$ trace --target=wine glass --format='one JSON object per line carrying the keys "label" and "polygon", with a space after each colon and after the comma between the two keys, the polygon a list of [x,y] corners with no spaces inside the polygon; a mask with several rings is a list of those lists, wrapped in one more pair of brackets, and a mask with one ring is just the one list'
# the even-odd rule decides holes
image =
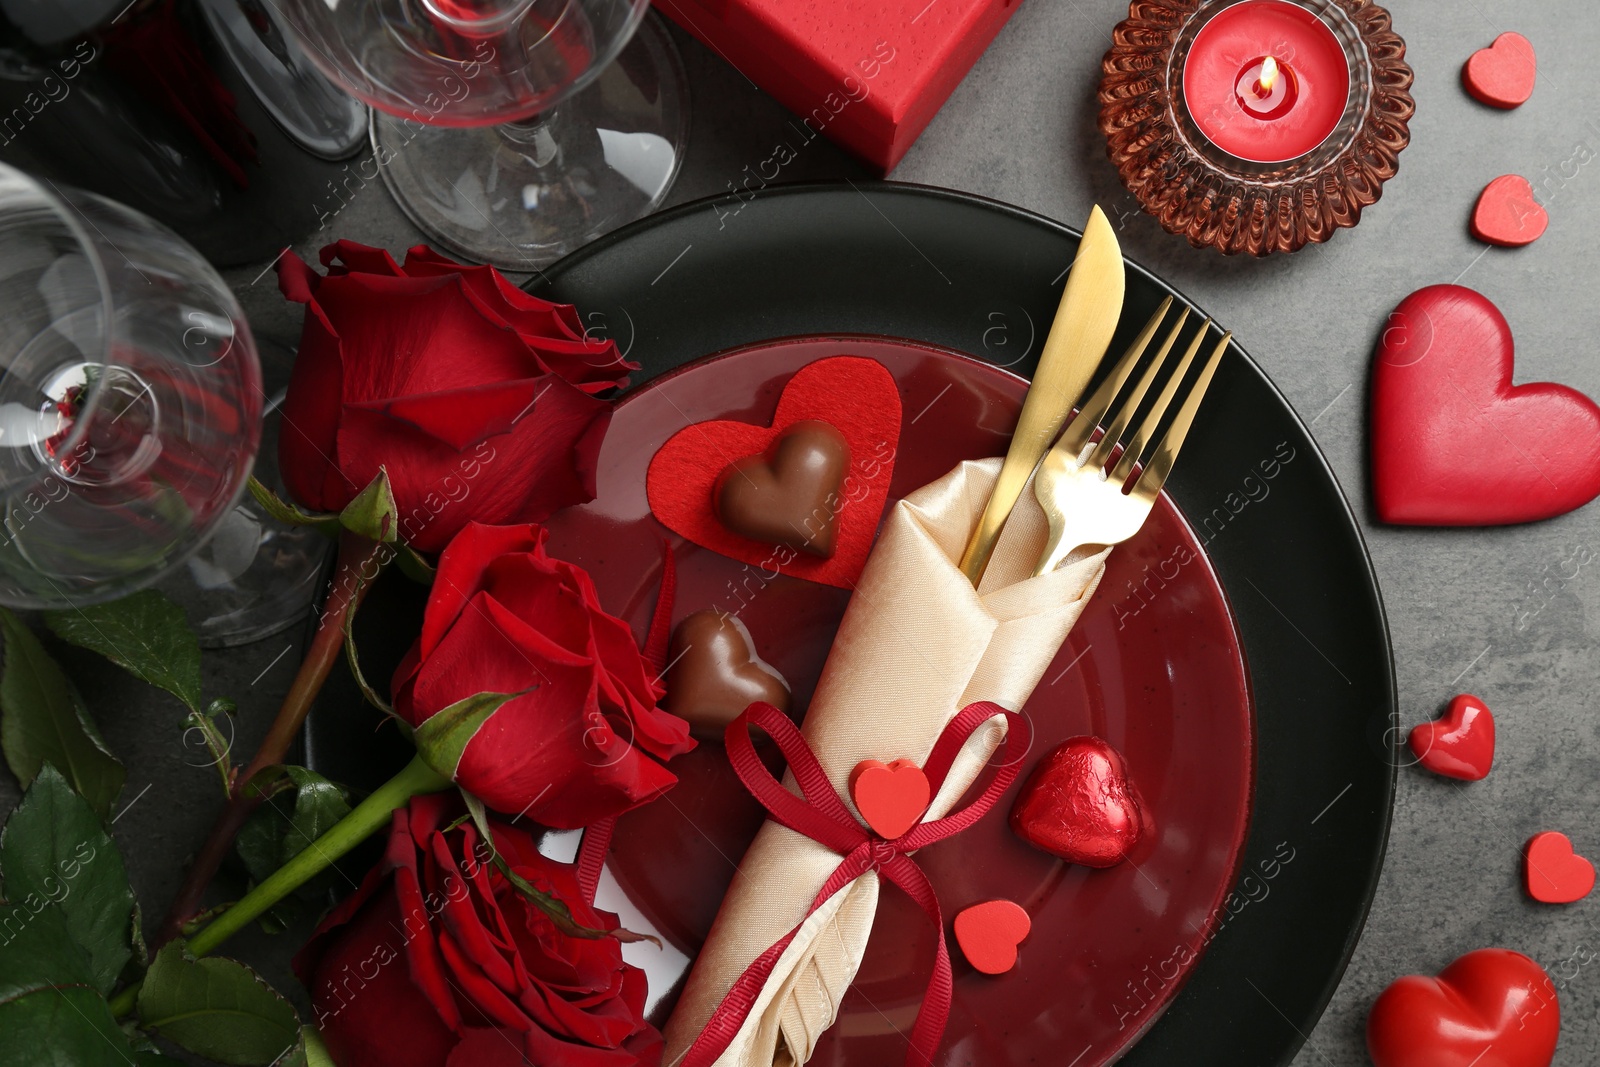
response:
{"label": "wine glass", "polygon": [[261,437],[261,371],[249,327],[230,289],[195,250],[166,228],[122,205],[0,166],[0,602],[23,607],[58,608],[111,600],[162,579],[189,558],[228,516],[243,491]]}
{"label": "wine glass", "polygon": [[277,0],[286,25],[323,72],[375,109],[371,123],[375,167],[401,206],[422,230],[460,256],[514,270],[537,269],[586,242],[653,209],[664,197],[679,168],[687,129],[683,68],[672,42],[656,20],[645,20],[649,0]]}

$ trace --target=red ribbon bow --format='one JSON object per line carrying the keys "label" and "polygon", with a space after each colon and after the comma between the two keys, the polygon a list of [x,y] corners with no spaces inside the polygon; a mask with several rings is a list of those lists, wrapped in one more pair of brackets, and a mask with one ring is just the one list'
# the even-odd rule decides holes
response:
{"label": "red ribbon bow", "polygon": [[[989,701],[967,705],[945,728],[923,768],[936,797],[960,749],[979,726],[996,715],[1006,718],[1008,731],[1003,763],[990,765],[988,782],[973,803],[940,819],[916,825],[895,840],[885,840],[864,827],[846,807],[806,741],[788,717],[770,704],[754,703],[725,729],[725,743],[731,765],[745,786],[777,822],[828,847],[844,857],[814,898],[807,915],[867,871],[876,871],[907,894],[923,909],[939,933],[934,967],[910,1039],[906,1064],[931,1063],[944,1033],[952,1000],[952,974],[941,911],[932,884],[908,854],[967,829],[985,815],[1015,779],[1028,744],[1019,727],[1023,718]],[[724,1052],[743,1025],[777,961],[799,931],[803,921],[749,965],[733,985],[683,1059],[680,1067],[709,1067]],[[783,786],[756,754],[748,729],[758,725],[778,744],[803,794],[798,797]]]}

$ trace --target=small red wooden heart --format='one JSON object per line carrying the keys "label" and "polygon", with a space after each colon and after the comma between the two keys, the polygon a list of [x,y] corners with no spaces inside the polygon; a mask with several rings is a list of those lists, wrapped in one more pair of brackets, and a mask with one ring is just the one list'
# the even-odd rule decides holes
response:
{"label": "small red wooden heart", "polygon": [[1081,736],[1068,739],[1045,756],[1030,775],[1010,813],[1010,826],[1019,837],[1036,847],[1068,861],[1096,868],[1112,867],[1130,853],[1151,824],[1121,754],[1099,737]]}
{"label": "small red wooden heart", "polygon": [[1466,953],[1434,978],[1411,975],[1396,980],[1375,1001],[1367,1022],[1367,1049],[1376,1067],[1549,1067],[1560,1032],[1560,1012],[1555,985],[1536,961],[1508,949],[1488,948]]}
{"label": "small red wooden heart", "polygon": [[1435,285],[1411,293],[1392,313],[1378,345],[1372,377],[1371,459],[1377,517],[1385,523],[1417,525],[1500,525],[1548,518],[1577,508],[1600,493],[1600,409],[1587,397],[1568,387],[1547,382],[1513,386],[1513,341],[1507,321],[1490,301],[1472,290],[1452,285]]}
{"label": "small red wooden heart", "polygon": [[[799,369],[783,388],[770,426],[722,420],[692,424],[677,432],[653,455],[645,482],[648,500],[656,520],[691,542],[763,570],[770,578],[775,572],[842,588],[853,588],[865,564],[888,496],[901,425],[901,402],[895,379],[880,363],[863,357],[841,356],[819,360]],[[741,536],[722,525],[714,510],[716,483],[731,461],[763,453],[793,424],[808,420],[826,421],[839,430],[849,445],[850,467],[830,508],[835,517],[835,544],[831,558],[813,556],[786,545],[773,545]]]}
{"label": "small red wooden heart", "polygon": [[1506,32],[1499,35],[1491,45],[1474,53],[1462,68],[1462,81],[1468,92],[1482,103],[1502,109],[1515,108],[1530,98],[1536,80],[1537,64],[1533,46],[1524,36],[1513,32]]}
{"label": "small red wooden heart", "polygon": [[1536,200],[1530,183],[1519,175],[1503,175],[1491,181],[1480,194],[1471,221],[1471,233],[1481,241],[1504,247],[1516,247],[1530,244],[1544,233],[1548,224],[1548,213]]}
{"label": "small red wooden heart", "polygon": [[1441,719],[1417,725],[1409,734],[1409,746],[1423,767],[1439,775],[1469,781],[1482,780],[1492,768],[1495,744],[1495,725],[1492,711],[1478,698],[1468,693],[1454,697]]}
{"label": "small red wooden heart", "polygon": [[958,913],[954,921],[955,936],[963,954],[971,965],[980,972],[993,975],[1004,973],[1014,966],[1018,957],[1018,946],[1031,930],[1031,918],[1022,907],[1011,900],[998,899],[970,906]]}
{"label": "small red wooden heart", "polygon": [[851,794],[861,815],[874,832],[886,840],[894,840],[917,824],[931,801],[931,785],[922,769],[911,760],[898,759],[886,764],[877,760],[870,759],[860,762],[850,776]]}
{"label": "small red wooden heart", "polygon": [[1525,846],[1524,874],[1526,892],[1534,899],[1544,903],[1567,904],[1582,899],[1592,891],[1596,877],[1595,868],[1589,860],[1575,853],[1570,839],[1562,832],[1548,831],[1534,835]]}

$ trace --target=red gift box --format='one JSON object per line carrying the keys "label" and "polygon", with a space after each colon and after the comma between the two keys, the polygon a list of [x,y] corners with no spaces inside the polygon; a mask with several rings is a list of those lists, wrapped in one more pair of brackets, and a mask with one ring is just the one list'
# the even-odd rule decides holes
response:
{"label": "red gift box", "polygon": [[[1017,0],[655,0],[655,6],[798,115],[799,133],[809,139],[821,133],[886,172],[898,162],[1014,10]],[[763,163],[775,171],[792,156],[792,150]],[[761,174],[763,184],[779,175]]]}

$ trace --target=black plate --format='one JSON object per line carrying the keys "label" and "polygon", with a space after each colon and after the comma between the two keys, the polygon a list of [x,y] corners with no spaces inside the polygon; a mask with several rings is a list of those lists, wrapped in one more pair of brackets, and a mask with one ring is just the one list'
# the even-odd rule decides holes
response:
{"label": "black plate", "polygon": [[[1229,350],[1167,489],[1200,535],[1231,599],[1250,667],[1258,730],[1254,807],[1239,885],[1211,945],[1168,1011],[1122,1061],[1126,1065],[1288,1064],[1323,1011],[1352,953],[1376,887],[1387,837],[1396,776],[1388,740],[1397,717],[1391,653],[1381,597],[1354,518],[1327,464],[1288,402],[1237,345]],[[653,216],[583,248],[532,281],[531,292],[578,306],[594,335],[610,335],[642,367],[635,384],[713,352],[772,338],[823,333],[877,334],[934,343],[1029,374],[1076,250],[1079,233],[1038,215],[961,193],[890,183],[772,187],[749,198],[699,201]],[[1130,262],[1120,347],[1172,288]],[[1285,444],[1295,453],[1270,481],[1257,468]]]}

